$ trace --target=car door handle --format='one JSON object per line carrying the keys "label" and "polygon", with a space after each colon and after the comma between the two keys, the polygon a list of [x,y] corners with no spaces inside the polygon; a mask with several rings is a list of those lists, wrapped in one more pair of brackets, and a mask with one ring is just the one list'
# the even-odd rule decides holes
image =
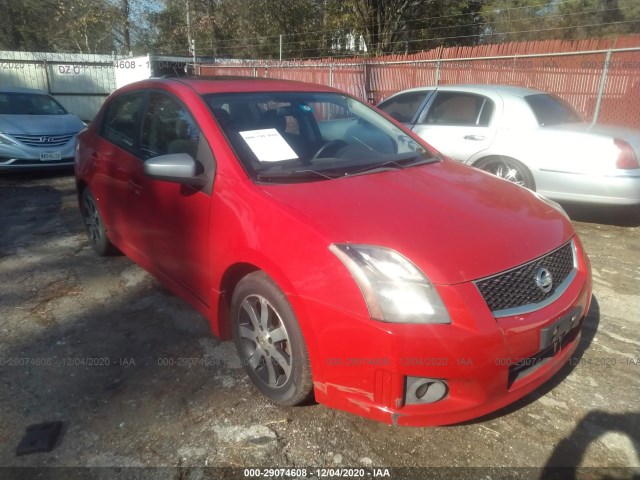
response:
{"label": "car door handle", "polygon": [[480,135],[466,135],[463,138],[466,140],[479,141],[481,141],[485,139],[485,137]]}

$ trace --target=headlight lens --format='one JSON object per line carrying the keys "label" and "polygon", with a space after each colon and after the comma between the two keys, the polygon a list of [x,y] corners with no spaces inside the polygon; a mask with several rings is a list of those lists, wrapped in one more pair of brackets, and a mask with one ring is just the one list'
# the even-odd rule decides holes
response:
{"label": "headlight lens", "polygon": [[1,133],[0,134],[0,143],[8,145],[16,145],[16,142],[12,141],[10,138],[5,135]]}
{"label": "headlight lens", "polygon": [[435,288],[426,276],[409,260],[397,252],[387,248],[365,245],[343,244],[331,244],[330,249],[344,264],[354,277],[364,296],[371,318],[385,322],[406,323],[451,324],[448,312]]}

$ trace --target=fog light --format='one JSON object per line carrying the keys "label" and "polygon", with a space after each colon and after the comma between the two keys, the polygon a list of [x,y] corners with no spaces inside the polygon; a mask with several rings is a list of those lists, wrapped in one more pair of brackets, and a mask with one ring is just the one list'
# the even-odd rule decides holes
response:
{"label": "fog light", "polygon": [[446,397],[448,390],[448,386],[445,380],[428,378],[414,377],[406,377],[405,400],[405,404],[409,405],[414,404],[427,404],[436,402]]}

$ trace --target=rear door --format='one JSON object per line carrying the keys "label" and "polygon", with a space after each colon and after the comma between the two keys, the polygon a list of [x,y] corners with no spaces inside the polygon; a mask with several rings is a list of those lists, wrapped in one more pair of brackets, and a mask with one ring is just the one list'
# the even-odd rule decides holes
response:
{"label": "rear door", "polygon": [[137,147],[141,114],[146,94],[143,90],[118,96],[110,102],[98,128],[98,133],[92,145],[88,145],[87,155],[91,157],[93,173],[91,187],[110,237],[117,245],[137,243],[136,230],[128,227],[136,221],[128,204],[131,176],[138,168]]}
{"label": "rear door", "polygon": [[441,152],[457,161],[465,162],[474,155],[486,149],[491,145],[497,131],[496,112],[503,110],[500,96],[490,97],[473,93],[453,91],[437,91],[417,120],[413,128],[416,133]]}

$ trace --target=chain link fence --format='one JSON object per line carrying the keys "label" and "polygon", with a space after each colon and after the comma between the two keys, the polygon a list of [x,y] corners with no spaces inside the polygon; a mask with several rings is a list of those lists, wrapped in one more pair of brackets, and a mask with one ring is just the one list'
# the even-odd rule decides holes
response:
{"label": "chain link fence", "polygon": [[574,106],[589,121],[635,128],[640,128],[640,35],[617,39],[603,39],[566,42],[544,41],[473,47],[457,47],[434,50],[413,55],[395,56],[373,59],[326,59],[314,61],[227,61],[217,64],[200,64],[196,70],[202,75],[235,75],[296,80],[333,86],[374,104],[398,91],[414,87],[457,83],[497,84],[530,87],[556,94]]}

